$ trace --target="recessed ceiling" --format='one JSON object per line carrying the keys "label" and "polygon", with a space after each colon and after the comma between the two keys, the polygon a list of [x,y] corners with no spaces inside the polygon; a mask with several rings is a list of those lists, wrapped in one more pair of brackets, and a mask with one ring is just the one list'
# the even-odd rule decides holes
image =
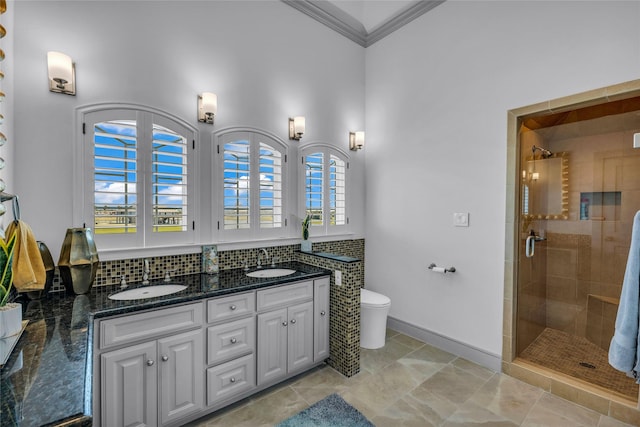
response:
{"label": "recessed ceiling", "polygon": [[446,0],[294,0],[281,0],[362,46],[367,47],[395,31],[414,19],[443,3]]}

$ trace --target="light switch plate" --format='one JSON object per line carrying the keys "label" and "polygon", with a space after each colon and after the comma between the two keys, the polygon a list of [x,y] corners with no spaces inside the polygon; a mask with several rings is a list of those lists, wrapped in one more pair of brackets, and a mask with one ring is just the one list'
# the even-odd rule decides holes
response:
{"label": "light switch plate", "polygon": [[635,133],[634,135],[633,144],[633,148],[640,148],[640,133]]}
{"label": "light switch plate", "polygon": [[336,286],[342,286],[342,272],[339,270],[335,270],[335,282]]}
{"label": "light switch plate", "polygon": [[453,225],[457,227],[468,227],[469,225],[469,213],[454,213],[453,216]]}

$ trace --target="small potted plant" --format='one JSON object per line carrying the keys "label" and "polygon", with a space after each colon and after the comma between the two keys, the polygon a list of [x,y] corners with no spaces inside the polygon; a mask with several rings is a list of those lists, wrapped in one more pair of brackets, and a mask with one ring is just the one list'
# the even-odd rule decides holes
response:
{"label": "small potted plant", "polygon": [[311,215],[307,215],[305,219],[302,222],[302,236],[303,240],[301,243],[301,251],[306,252],[311,252],[312,250],[312,245],[311,241],[308,240],[309,236],[310,216]]}
{"label": "small potted plant", "polygon": [[13,281],[12,262],[14,249],[16,238],[16,232],[14,232],[7,241],[0,239],[0,269],[1,273],[0,282],[0,338],[11,336],[16,334],[22,329],[22,307],[20,303],[9,302],[9,297],[11,292]]}

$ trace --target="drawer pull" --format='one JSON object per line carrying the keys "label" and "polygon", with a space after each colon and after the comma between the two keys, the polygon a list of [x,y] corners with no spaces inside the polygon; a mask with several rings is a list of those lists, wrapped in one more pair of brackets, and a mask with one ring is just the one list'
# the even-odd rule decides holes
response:
{"label": "drawer pull", "polygon": [[235,344],[237,341],[237,340],[235,337],[230,339],[231,344]]}
{"label": "drawer pull", "polygon": [[235,383],[236,381],[235,377],[231,377],[230,380],[231,383]]}
{"label": "drawer pull", "polygon": [[228,308],[230,308],[230,310],[235,311],[237,307],[235,306],[237,305],[232,305]]}
{"label": "drawer pull", "polygon": [[146,362],[147,366],[152,366],[154,365],[154,361],[150,359],[149,358]]}
{"label": "drawer pull", "polygon": [[164,361],[165,362],[169,360],[169,357],[167,355],[163,355],[162,357],[162,361]]}
{"label": "drawer pull", "polygon": [[294,320],[293,318],[290,322],[291,324],[295,324],[296,322],[295,318]]}
{"label": "drawer pull", "polygon": [[321,317],[322,316],[325,316],[326,314],[326,313],[324,310],[320,312]]}
{"label": "drawer pull", "polygon": [[288,321],[284,321],[283,320],[282,325],[286,327],[288,323],[286,322]]}

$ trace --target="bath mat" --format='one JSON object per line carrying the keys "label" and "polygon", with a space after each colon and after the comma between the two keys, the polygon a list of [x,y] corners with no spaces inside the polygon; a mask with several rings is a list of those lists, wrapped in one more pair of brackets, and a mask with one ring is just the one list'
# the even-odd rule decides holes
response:
{"label": "bath mat", "polygon": [[277,427],[374,427],[374,425],[363,416],[359,411],[342,399],[339,395],[334,393],[330,395],[306,409],[277,425]]}

